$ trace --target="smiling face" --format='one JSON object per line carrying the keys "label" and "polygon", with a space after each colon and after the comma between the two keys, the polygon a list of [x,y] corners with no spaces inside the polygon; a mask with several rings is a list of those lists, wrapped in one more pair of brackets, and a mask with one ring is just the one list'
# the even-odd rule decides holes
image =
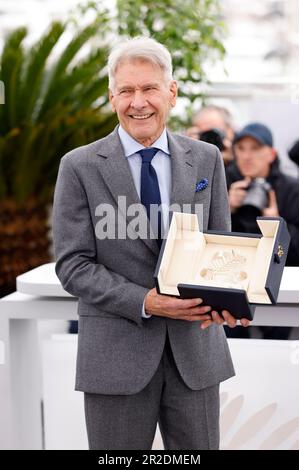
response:
{"label": "smiling face", "polygon": [[109,98],[113,111],[117,113],[119,121],[124,130],[144,146],[149,146],[158,139],[164,129],[170,108],[175,105],[177,94],[177,84],[173,79],[168,83],[161,68],[157,65],[148,61],[136,60],[122,63],[117,67],[115,75],[115,85],[113,90],[109,90]]}
{"label": "smiling face", "polygon": [[243,138],[236,142],[234,146],[236,161],[238,167],[243,176],[253,178],[262,177],[264,178],[268,176],[272,162],[276,159],[276,150],[270,146],[263,145],[253,138],[248,136]]}

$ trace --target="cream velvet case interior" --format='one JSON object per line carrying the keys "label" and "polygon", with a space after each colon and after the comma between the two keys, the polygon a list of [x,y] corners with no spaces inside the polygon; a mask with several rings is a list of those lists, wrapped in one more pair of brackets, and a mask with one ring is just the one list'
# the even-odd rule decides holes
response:
{"label": "cream velvet case interior", "polygon": [[259,217],[257,221],[261,234],[238,233],[209,231],[200,232],[197,215],[177,212],[172,212],[167,238],[163,242],[155,274],[156,285],[159,293],[184,298],[203,298],[204,303],[219,311],[227,309],[237,318],[253,318],[255,304],[276,304],[283,270],[288,250],[290,239],[285,221],[281,218]]}

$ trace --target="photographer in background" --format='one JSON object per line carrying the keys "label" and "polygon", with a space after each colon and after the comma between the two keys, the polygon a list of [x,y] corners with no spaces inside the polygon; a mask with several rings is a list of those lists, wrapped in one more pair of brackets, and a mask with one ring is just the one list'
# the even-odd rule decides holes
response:
{"label": "photographer in background", "polygon": [[226,108],[214,105],[210,105],[200,109],[200,111],[194,115],[192,122],[193,126],[187,130],[186,134],[190,137],[195,139],[200,140],[216,145],[220,151],[226,168],[233,159],[232,144],[234,137],[234,129],[232,116]]}
{"label": "photographer in background", "polygon": [[[227,183],[232,220],[232,231],[260,233],[256,221],[256,216],[280,216],[285,219],[291,237],[291,241],[286,266],[299,266],[299,189],[298,180],[284,174],[280,170],[277,152],[273,146],[273,139],[271,131],[264,125],[260,123],[249,123],[236,136],[233,143],[233,148],[236,160],[227,168]],[[291,328],[262,327],[264,338],[273,339],[288,339]]]}
{"label": "photographer in background", "polygon": [[288,155],[291,161],[293,161],[298,167],[299,165],[299,140],[297,140],[288,151]]}

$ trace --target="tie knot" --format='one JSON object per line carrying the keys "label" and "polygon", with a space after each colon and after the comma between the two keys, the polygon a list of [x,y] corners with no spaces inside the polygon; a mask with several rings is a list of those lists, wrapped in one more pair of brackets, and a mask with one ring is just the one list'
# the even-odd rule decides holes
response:
{"label": "tie knot", "polygon": [[138,152],[141,156],[142,158],[142,162],[149,163],[151,163],[151,161],[155,155],[158,151],[160,149],[156,148],[146,148],[144,149],[143,149]]}

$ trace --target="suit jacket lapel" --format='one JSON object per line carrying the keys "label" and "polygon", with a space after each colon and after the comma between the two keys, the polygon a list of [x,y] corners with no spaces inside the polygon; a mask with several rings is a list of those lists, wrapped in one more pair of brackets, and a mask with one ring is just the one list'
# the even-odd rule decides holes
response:
{"label": "suit jacket lapel", "polygon": [[174,134],[168,132],[168,141],[171,158],[172,176],[172,187],[170,201],[171,205],[176,203],[181,206],[184,204],[192,204],[194,200],[196,181],[197,175],[195,170],[194,159],[190,147],[183,147],[176,139]]}
{"label": "suit jacket lapel", "polygon": [[[140,213],[140,217],[145,218],[144,223],[147,223],[147,214],[145,209],[142,205],[138,195],[127,159],[124,154],[123,148],[116,128],[111,134],[101,141],[101,146],[97,153],[102,174],[107,185],[117,205],[119,196],[126,196],[126,209],[133,204],[139,204],[143,207]],[[140,239],[151,249],[153,253],[157,255],[159,251],[155,239],[145,238]],[[130,220],[126,213],[127,224]]]}

